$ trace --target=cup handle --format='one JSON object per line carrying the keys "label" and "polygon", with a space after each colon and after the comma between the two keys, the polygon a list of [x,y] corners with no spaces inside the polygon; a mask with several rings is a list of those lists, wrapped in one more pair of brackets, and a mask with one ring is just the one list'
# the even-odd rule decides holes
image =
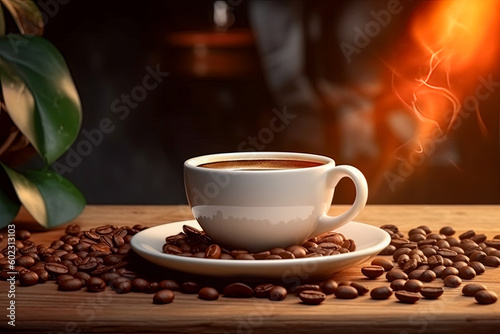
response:
{"label": "cup handle", "polygon": [[330,231],[343,225],[353,219],[364,207],[367,201],[368,193],[368,187],[367,182],[364,176],[357,168],[346,165],[339,165],[341,166],[336,166],[329,170],[327,178],[328,186],[335,187],[342,178],[347,177],[351,179],[354,183],[356,191],[356,197],[353,204],[348,210],[337,216],[328,216],[326,213],[320,216],[316,227],[311,236],[315,236],[325,232]]}

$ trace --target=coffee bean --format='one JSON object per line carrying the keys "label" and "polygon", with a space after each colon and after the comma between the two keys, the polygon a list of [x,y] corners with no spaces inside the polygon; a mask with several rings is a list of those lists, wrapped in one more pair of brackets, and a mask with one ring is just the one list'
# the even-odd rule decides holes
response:
{"label": "coffee bean", "polygon": [[459,235],[459,239],[463,240],[464,239],[468,239],[474,236],[475,235],[475,231],[474,230],[470,230],[468,231],[467,231]]}
{"label": "coffee bean", "polygon": [[480,275],[484,273],[485,271],[486,270],[484,265],[480,262],[476,261],[473,261],[469,263],[469,265],[472,269],[473,268],[477,275]]}
{"label": "coffee bean", "polygon": [[361,269],[362,273],[367,277],[371,279],[374,279],[383,275],[385,271],[383,267],[381,266],[376,265],[372,265],[370,266],[366,266]]}
{"label": "coffee bean", "polygon": [[62,274],[64,275],[59,275],[56,279],[57,284],[58,284],[64,280],[73,279],[74,277],[74,276],[67,274]]}
{"label": "coffee bean", "polygon": [[292,245],[294,246],[289,246],[286,250],[292,253],[295,257],[296,258],[302,258],[306,256],[307,252],[307,250],[303,247],[299,245]]}
{"label": "coffee bean", "polygon": [[488,240],[484,241],[487,247],[491,247],[496,249],[499,250],[500,250],[500,239],[494,239],[492,240]]}
{"label": "coffee bean", "polygon": [[37,269],[33,271],[36,272],[39,277],[39,283],[42,283],[48,281],[50,277],[48,272],[44,269]]}
{"label": "coffee bean", "polygon": [[189,237],[198,237],[204,234],[205,233],[191,226],[187,225],[183,225],[183,232]]}
{"label": "coffee bean", "polygon": [[283,259],[295,259],[295,258],[294,254],[288,251],[283,251],[285,252],[282,252],[278,255]]}
{"label": "coffee bean", "polygon": [[181,288],[178,282],[174,280],[168,279],[167,280],[163,280],[158,283],[158,289],[161,290],[166,290],[164,289],[175,291],[179,291]]}
{"label": "coffee bean", "polygon": [[218,259],[220,259],[222,252],[220,246],[216,244],[212,244],[206,248],[205,253],[205,258]]}
{"label": "coffee bean", "polygon": [[436,299],[440,297],[444,292],[444,289],[441,287],[424,287],[420,290],[420,294],[424,297],[428,299]]}
{"label": "coffee bean", "polygon": [[496,267],[500,266],[500,258],[496,256],[488,255],[484,260],[483,264],[486,266],[492,267]]}
{"label": "coffee bean", "polygon": [[445,286],[455,288],[460,286],[462,282],[461,278],[459,276],[455,275],[449,275],[444,278],[444,282]]}
{"label": "coffee bean", "polygon": [[310,290],[321,291],[321,289],[319,285],[315,284],[302,284],[292,289],[293,293],[299,294],[301,292],[306,290]]}
{"label": "coffee bean", "polygon": [[404,303],[408,303],[412,304],[416,302],[420,299],[420,294],[416,292],[411,292],[403,290],[398,290],[400,291],[396,291],[395,295],[398,300]]}
{"label": "coffee bean", "polygon": [[390,287],[393,291],[404,290],[404,286],[406,282],[406,280],[404,279],[396,279],[391,282]]}
{"label": "coffee bean", "polygon": [[437,251],[437,254],[442,256],[444,258],[452,259],[457,256],[457,252],[450,249],[441,249]]}
{"label": "coffee bean", "polygon": [[24,255],[17,258],[16,263],[19,266],[26,267],[24,268],[29,268],[34,265],[36,261],[35,260],[34,258],[28,255]]}
{"label": "coffee bean", "polygon": [[392,224],[388,224],[380,226],[381,229],[388,230],[394,233],[398,232],[399,230],[397,226]]}
{"label": "coffee bean", "polygon": [[472,279],[476,276],[476,272],[475,271],[472,267],[468,266],[465,266],[461,268],[460,267],[458,276],[463,279]]}
{"label": "coffee bean", "polygon": [[358,297],[358,292],[354,287],[345,285],[342,285],[337,288],[334,292],[335,296],[340,299],[353,299]]}
{"label": "coffee bean", "polygon": [[138,292],[143,292],[149,283],[147,280],[140,278],[136,278],[131,281],[132,290]]}
{"label": "coffee bean", "polygon": [[480,290],[474,294],[474,297],[479,304],[490,304],[495,303],[498,299],[498,297],[496,293],[492,291],[486,290]]}
{"label": "coffee bean", "polygon": [[457,261],[452,264],[452,266],[459,270],[463,267],[467,267],[467,263],[463,261]]}
{"label": "coffee bean", "polygon": [[[271,255],[270,252],[271,251],[263,251],[265,252],[254,253],[253,256],[254,259],[259,260],[265,259],[267,256]],[[305,254],[304,255],[305,257]]]}
{"label": "coffee bean", "polygon": [[360,296],[366,294],[368,291],[369,293],[369,288],[360,283],[356,282],[352,282],[350,285],[355,288],[358,292],[358,296],[359,294]]}
{"label": "coffee bean", "polygon": [[389,271],[388,271],[386,275],[386,279],[390,282],[391,282],[397,279],[404,279],[404,280],[408,279],[408,275],[406,273],[399,269],[393,269]]}
{"label": "coffee bean", "polygon": [[27,271],[19,275],[19,281],[21,286],[30,286],[35,284],[39,282],[39,277],[37,273],[35,272],[29,271]]}
{"label": "coffee bean", "polygon": [[440,276],[443,279],[449,275],[458,275],[459,271],[457,268],[449,266],[450,267],[446,267],[442,272]]}
{"label": "coffee bean", "polygon": [[396,251],[396,247],[392,245],[388,245],[388,246],[383,249],[383,250],[379,252],[379,255],[392,255]]}
{"label": "coffee bean", "polygon": [[270,283],[262,283],[264,284],[260,284],[255,287],[254,292],[255,297],[260,298],[268,298],[269,296],[270,291],[275,287],[275,285]]}
{"label": "coffee bean", "polygon": [[[158,291],[159,290],[159,286],[158,282],[152,281],[150,281],[144,288],[143,292],[148,293],[154,293]],[[193,289],[196,290],[195,292],[191,292],[193,293],[197,293],[197,289]],[[198,289],[199,291],[199,287],[198,285]],[[187,291],[187,288],[186,290],[183,291]],[[189,292],[184,292],[187,293]]]}
{"label": "coffee bean", "polygon": [[199,298],[205,300],[217,300],[219,297],[219,295],[218,291],[214,288],[210,287],[203,287],[203,288],[199,290],[198,295]]}
{"label": "coffee bean", "polygon": [[408,274],[408,278],[411,279],[420,279],[421,275],[426,271],[422,269],[417,269],[415,270],[414,270]]}
{"label": "coffee bean", "polygon": [[59,282],[58,286],[58,290],[63,291],[76,291],[81,289],[83,285],[82,280],[78,278],[69,278],[71,279],[66,279]]}
{"label": "coffee bean", "polygon": [[321,303],[326,299],[326,295],[323,292],[314,290],[306,290],[299,293],[299,297],[304,304],[315,305],[317,305]]}
{"label": "coffee bean", "polygon": [[337,289],[338,285],[338,284],[335,280],[331,279],[328,279],[323,282],[320,287],[321,291],[327,295],[333,294],[336,289]]}
{"label": "coffee bean", "polygon": [[55,275],[59,275],[68,273],[68,268],[62,264],[56,263],[50,262],[52,263],[46,263],[45,266],[45,270],[50,274]]}
{"label": "coffee bean", "polygon": [[430,282],[436,279],[437,276],[435,272],[431,270],[426,270],[420,275],[419,280],[425,282]]}
{"label": "coffee bean", "polygon": [[423,284],[421,281],[414,279],[409,279],[409,280],[405,282],[404,289],[405,290],[411,292],[419,292],[423,286]]}
{"label": "coffee bean", "polygon": [[269,293],[269,299],[273,301],[281,301],[285,299],[287,295],[287,289],[282,286],[276,286],[272,288]]}
{"label": "coffee bean", "polygon": [[388,287],[384,286],[382,287],[377,287],[371,290],[370,295],[370,296],[372,299],[381,300],[388,299],[393,293],[393,291]]}
{"label": "coffee bean", "polygon": [[449,226],[444,226],[446,227],[442,227],[439,231],[439,233],[447,236],[451,236],[451,235],[455,234],[455,231],[453,227]]}
{"label": "coffee bean", "polygon": [[374,258],[376,259],[372,260],[371,265],[374,265],[383,267],[386,272],[394,268],[392,261],[388,260],[389,259],[378,257],[380,258]]}
{"label": "coffee bean", "polygon": [[174,292],[170,290],[166,289],[156,292],[155,295],[153,297],[153,303],[156,304],[165,304],[170,303],[174,300],[175,296]]}
{"label": "coffee bean", "polygon": [[253,289],[251,288],[247,285],[243,283],[233,283],[228,285],[224,288],[223,293],[225,297],[247,298],[254,296],[253,295]]}
{"label": "coffee bean", "polygon": [[27,230],[26,230],[20,229],[22,230],[17,230],[15,234],[16,234],[16,239],[19,240],[26,240],[30,238],[31,237],[31,233]]}
{"label": "coffee bean", "polygon": [[[242,253],[244,254],[238,254],[235,259],[238,260],[255,260],[254,256],[251,256],[253,255],[246,253]],[[278,255],[268,255],[273,257],[275,256],[279,257],[280,260],[282,258]]]}
{"label": "coffee bean", "polygon": [[481,290],[486,290],[486,288],[484,285],[477,283],[469,283],[464,286],[462,290],[462,294],[465,296],[473,297],[476,293],[477,292]]}
{"label": "coffee bean", "polygon": [[476,251],[470,255],[470,261],[477,261],[482,263],[486,259],[487,255],[485,252],[481,251]]}
{"label": "coffee bean", "polygon": [[163,253],[165,253],[175,255],[181,254],[184,251],[179,247],[174,245],[168,244],[164,244],[162,249]]}

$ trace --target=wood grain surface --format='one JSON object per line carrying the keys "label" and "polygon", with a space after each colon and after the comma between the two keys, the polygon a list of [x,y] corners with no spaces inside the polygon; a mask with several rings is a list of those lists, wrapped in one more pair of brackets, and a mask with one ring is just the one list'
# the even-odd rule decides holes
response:
{"label": "wood grain surface", "polygon": [[[238,299],[221,297],[215,301],[202,301],[195,296],[176,292],[175,300],[171,304],[159,305],[152,304],[152,295],[140,293],[116,294],[109,288],[103,293],[90,293],[83,290],[75,292],[60,292],[53,281],[29,287],[16,286],[15,306],[16,310],[16,327],[8,325],[7,308],[11,299],[7,297],[8,283],[0,281],[0,332],[39,333],[235,333],[442,333],[500,333],[500,302],[489,305],[478,305],[473,298],[461,296],[461,288],[446,288],[443,296],[437,300],[422,299],[413,305],[401,304],[393,295],[390,299],[381,301],[373,300],[367,295],[351,300],[341,300],[329,295],[326,301],[317,306],[302,305],[296,296],[290,294],[284,301],[276,302],[258,298]],[[472,228],[478,233],[484,233],[491,237],[500,233],[500,206],[372,206],[366,207],[355,220],[373,225],[395,224],[406,234],[411,228],[421,225],[427,225],[437,232],[442,226],[451,225],[459,234]],[[193,218],[187,206],[88,206],[82,215],[72,222],[80,224],[84,230],[106,224],[126,225],[143,224],[151,226]],[[360,265],[335,275],[335,279],[361,282],[370,288],[389,285],[386,279],[366,280],[361,273]],[[473,280],[500,294],[500,268],[487,268],[486,272]],[[47,243],[60,237],[64,231],[64,226],[50,231],[33,232],[32,241]],[[22,212],[16,219],[17,228],[38,229],[28,214]],[[335,214],[344,210],[346,206],[335,206],[330,211]],[[438,279],[432,283],[440,286],[443,282]],[[5,247],[6,239],[0,246]]]}

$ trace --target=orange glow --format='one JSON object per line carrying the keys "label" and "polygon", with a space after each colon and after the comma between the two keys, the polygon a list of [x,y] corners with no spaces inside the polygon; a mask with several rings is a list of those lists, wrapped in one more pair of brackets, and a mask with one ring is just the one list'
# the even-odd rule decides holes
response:
{"label": "orange glow", "polygon": [[474,95],[474,89],[478,84],[479,77],[488,75],[498,59],[500,8],[500,1],[496,0],[471,1],[467,0],[455,0],[453,1],[433,1],[425,3],[417,10],[410,23],[410,42],[401,53],[397,63],[391,66],[393,73],[393,90],[406,108],[413,113],[417,121],[417,131],[415,139],[417,143],[439,129],[445,133],[459,115],[465,98],[470,95]]}

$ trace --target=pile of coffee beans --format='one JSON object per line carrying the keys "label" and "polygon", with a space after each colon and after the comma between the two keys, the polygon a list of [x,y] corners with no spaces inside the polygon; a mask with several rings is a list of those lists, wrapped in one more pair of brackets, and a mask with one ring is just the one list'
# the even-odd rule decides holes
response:
{"label": "pile of coffee beans", "polygon": [[[360,282],[327,280],[292,286],[274,282],[251,284],[247,282],[228,282],[206,278],[202,280],[166,271],[146,262],[131,250],[130,241],[134,235],[147,227],[140,225],[120,227],[108,224],[82,232],[78,225],[68,225],[65,235],[49,244],[36,244],[30,240],[31,234],[25,230],[17,231],[15,263],[10,264],[6,248],[0,251],[0,279],[8,279],[14,271],[21,287],[55,280],[59,291],[75,291],[83,289],[95,293],[111,289],[120,294],[135,292],[151,294],[154,304],[168,304],[175,299],[175,290],[185,294],[196,294],[200,300],[212,301],[218,300],[220,295],[229,298],[267,298],[273,301],[282,301],[290,294],[297,296],[303,304],[319,305],[331,294],[340,299],[354,299],[367,294],[374,300],[389,299],[394,294],[396,299],[404,303],[416,303],[420,298],[433,299],[439,298],[447,288],[455,288],[483,273],[487,267],[498,267],[500,263],[500,234],[491,239],[470,230],[454,238],[455,231],[450,227],[445,227],[435,234],[425,225],[411,230],[407,239],[394,224],[380,227],[391,235],[391,244],[385,249],[370,264],[360,270],[369,280],[377,281],[384,276],[390,284],[370,289]],[[326,233],[311,239],[303,244],[281,249],[269,250],[264,257],[241,250],[230,251],[212,243],[205,233],[185,225],[182,233],[167,237],[163,249],[172,254],[207,258],[256,259],[287,259],[333,255],[355,250],[355,242],[335,232]],[[473,296],[479,304],[494,304],[498,298],[496,293],[477,283],[463,285],[463,296]],[[180,252],[170,252],[179,248]]]}
{"label": "pile of coffee beans", "polygon": [[301,245],[293,245],[286,248],[273,248],[269,250],[255,253],[251,253],[247,250],[239,249],[229,250],[213,242],[209,236],[203,231],[199,230],[188,225],[183,225],[183,231],[175,235],[167,236],[163,248],[163,252],[169,254],[190,257],[217,259],[242,260],[266,260],[289,259],[327,256],[356,251],[356,246],[354,240],[345,238],[342,234],[334,232],[327,232],[312,238],[311,238]]}
{"label": "pile of coffee beans", "polygon": [[[477,275],[483,274],[487,267],[500,267],[500,235],[494,236],[490,241],[485,234],[477,234],[472,230],[460,234],[458,238],[454,237],[456,231],[450,226],[442,227],[438,233],[433,233],[428,226],[420,226],[409,231],[407,239],[394,224],[381,226],[391,237],[391,243],[379,254],[391,256],[393,261],[388,258],[375,258],[370,265],[362,268],[362,272],[368,279],[375,279],[381,276],[386,272],[385,278],[389,281],[391,290],[395,291],[396,298],[404,303],[415,303],[422,297],[430,299],[435,299],[442,295],[445,287],[456,288],[462,285],[463,280],[471,280]],[[495,292],[487,290],[483,285],[472,283],[464,286],[463,291],[464,296],[474,296],[479,304],[490,304],[495,302],[498,298]],[[372,290],[372,299],[379,299],[389,298],[392,294],[388,291],[387,287],[381,287]],[[427,283],[436,282],[439,278],[440,285],[423,285]]]}

